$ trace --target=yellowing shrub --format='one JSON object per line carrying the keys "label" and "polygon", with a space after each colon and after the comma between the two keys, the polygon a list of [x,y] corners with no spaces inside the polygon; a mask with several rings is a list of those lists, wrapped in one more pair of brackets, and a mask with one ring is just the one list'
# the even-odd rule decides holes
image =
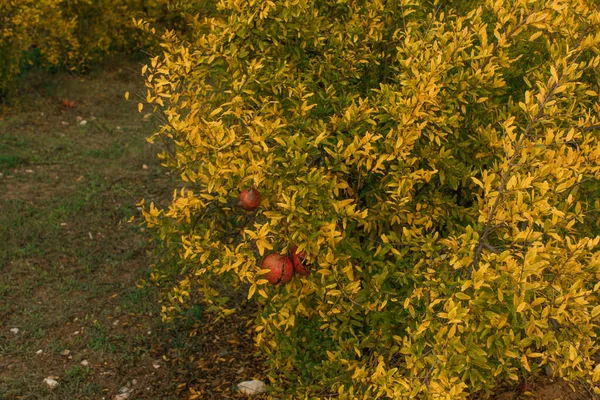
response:
{"label": "yellowing shrub", "polygon": [[170,23],[175,25],[181,13],[175,12],[174,18],[169,11],[169,0],[3,0],[0,4],[0,91],[5,90],[11,79],[22,71],[24,64],[38,62],[48,67],[57,67],[80,71],[86,69],[90,64],[100,60],[109,53],[116,51],[129,51],[143,47],[147,49],[153,43],[154,38],[145,34],[134,26],[133,19],[142,18],[166,26]]}
{"label": "yellowing shrub", "polygon": [[23,64],[31,60],[31,54],[27,54],[34,47],[39,49],[43,58],[51,65],[66,64],[73,61],[78,48],[78,43],[73,33],[76,22],[72,19],[65,18],[59,2],[52,0],[5,0],[0,5],[0,92],[6,89],[7,84],[12,78],[20,73]]}
{"label": "yellowing shrub", "polygon": [[[187,189],[175,192],[168,208],[145,207],[146,224],[158,229],[168,249],[179,255],[179,285],[171,291],[165,316],[198,289],[206,300],[226,313],[235,311],[222,295],[222,280],[230,282],[261,304],[256,320],[256,342],[268,357],[273,387],[293,398],[390,399],[417,398],[461,399],[476,393],[484,396],[500,383],[534,377],[549,364],[555,375],[592,386],[600,380],[600,367],[594,363],[600,310],[599,127],[600,12],[586,0],[489,0],[480,2],[394,1],[220,0],[214,17],[196,20],[191,36],[181,42],[171,31],[163,37],[164,53],[145,67],[148,103],[163,122],[153,138],[165,140],[164,164],[178,173]],[[306,252],[311,274],[280,286],[268,286],[259,264],[268,252],[286,253],[294,244]],[[236,205],[238,192],[251,186],[259,189],[263,201],[258,209],[248,213]],[[168,272],[157,272],[157,282]]]}

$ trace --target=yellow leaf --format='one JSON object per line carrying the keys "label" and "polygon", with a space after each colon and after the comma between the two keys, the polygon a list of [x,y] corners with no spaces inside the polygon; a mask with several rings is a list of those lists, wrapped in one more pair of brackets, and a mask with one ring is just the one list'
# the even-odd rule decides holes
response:
{"label": "yellow leaf", "polygon": [[575,360],[577,356],[577,352],[576,348],[572,345],[570,345],[569,350],[569,360],[573,361]]}
{"label": "yellow leaf", "polygon": [[521,358],[522,363],[524,367],[527,371],[531,372],[531,369],[528,362],[527,357],[524,353]]}
{"label": "yellow leaf", "polygon": [[594,382],[596,382],[600,381],[600,364],[597,364],[593,371],[592,380]]}
{"label": "yellow leaf", "polygon": [[538,31],[534,33],[529,37],[528,41],[533,41],[542,35],[542,31]]}
{"label": "yellow leaf", "polygon": [[254,294],[256,290],[256,284],[253,284],[249,289],[248,293],[248,297],[246,298],[250,299]]}

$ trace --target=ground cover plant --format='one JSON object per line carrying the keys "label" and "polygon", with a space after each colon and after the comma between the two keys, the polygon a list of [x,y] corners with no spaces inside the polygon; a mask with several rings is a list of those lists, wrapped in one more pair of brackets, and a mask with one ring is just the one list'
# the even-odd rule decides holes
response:
{"label": "ground cover plant", "polygon": [[[166,208],[147,201],[144,212],[148,226],[158,230],[170,255],[179,254],[181,262],[152,276],[156,283],[174,276],[181,281],[165,295],[164,318],[183,308],[192,294],[200,292],[209,308],[235,314],[235,303],[222,289],[229,283],[259,304],[254,336],[269,364],[269,377],[279,394],[295,398],[466,398],[471,395],[489,397],[497,385],[524,383],[545,374],[583,384],[592,398],[600,375],[596,362],[600,282],[598,100],[600,13],[595,2],[582,0],[493,0],[478,2],[418,1],[263,1],[221,0],[211,18],[196,19],[185,41],[172,32],[163,35],[163,51],[144,68],[148,93],[138,109],[155,114],[163,123],[152,139],[164,142],[163,162],[185,182]],[[275,252],[286,258],[294,245],[310,272],[283,284],[284,264],[264,266],[264,258]],[[260,194],[259,206],[242,207],[241,192],[254,189]]]}

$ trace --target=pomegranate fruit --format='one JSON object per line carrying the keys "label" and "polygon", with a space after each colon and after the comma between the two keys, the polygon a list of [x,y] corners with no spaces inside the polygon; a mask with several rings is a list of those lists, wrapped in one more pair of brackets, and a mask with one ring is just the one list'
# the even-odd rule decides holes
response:
{"label": "pomegranate fruit", "polygon": [[292,261],[295,272],[303,276],[307,276],[309,273],[309,269],[302,263],[306,255],[304,251],[300,252],[297,252],[298,247],[294,245],[290,250],[290,257]]}
{"label": "pomegranate fruit", "polygon": [[238,197],[238,205],[247,211],[252,211],[256,209],[260,204],[261,200],[261,196],[258,190],[254,188],[249,188],[241,191]]}
{"label": "pomegranate fruit", "polygon": [[262,263],[262,268],[270,270],[267,274],[267,280],[274,285],[288,282],[292,279],[294,272],[294,267],[292,262],[288,257],[273,253],[265,257]]}

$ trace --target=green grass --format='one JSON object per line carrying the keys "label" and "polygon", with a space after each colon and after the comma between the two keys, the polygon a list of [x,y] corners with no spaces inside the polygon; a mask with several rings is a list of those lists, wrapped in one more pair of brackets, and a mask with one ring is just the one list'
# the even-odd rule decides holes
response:
{"label": "green grass", "polygon": [[[108,64],[85,76],[33,73],[22,79],[21,95],[0,108],[0,300],[0,400],[27,399],[111,399],[126,382],[138,381],[131,399],[185,399],[186,387],[194,387],[210,398],[222,399],[235,397],[228,382],[239,378],[235,371],[248,364],[254,349],[248,337],[243,340],[249,358],[217,364],[223,346],[239,339],[240,332],[248,326],[245,319],[214,322],[201,306],[191,307],[170,326],[161,322],[159,296],[155,287],[139,283],[148,281],[155,260],[150,233],[139,225],[140,213],[136,206],[140,199],[166,204],[178,182],[163,170],[156,156],[159,150],[145,141],[156,126],[140,117],[135,101],[124,101],[123,92],[143,93],[138,64],[130,61],[113,68]],[[51,392],[42,382],[48,376],[56,376],[60,386]],[[74,100],[78,106],[69,110],[62,106],[62,98]],[[16,327],[21,331],[16,336],[9,331]],[[84,126],[78,125],[81,118],[89,122]],[[132,216],[138,218],[132,223],[125,222]],[[89,362],[88,368],[81,365],[82,359]],[[211,386],[211,381],[219,381],[221,386]],[[160,359],[161,368],[152,365]],[[209,372],[203,365],[211,365]]]}
{"label": "green grass", "polygon": [[[143,140],[154,129],[138,115],[135,103],[123,100],[124,91],[139,92],[141,83],[136,64],[127,63],[119,67],[101,69],[86,76],[32,74],[21,82],[25,87],[20,92],[29,94],[13,99],[12,105],[0,109],[0,193],[0,244],[0,391],[0,399],[33,398],[53,399],[110,397],[123,383],[120,377],[111,380],[104,378],[118,371],[129,371],[133,380],[153,373],[151,345],[142,350],[136,344],[142,332],[160,331],[159,306],[155,291],[150,288],[138,289],[136,283],[140,276],[147,276],[151,262],[146,253],[150,251],[149,236],[137,224],[124,222],[131,216],[140,216],[135,204],[144,196],[161,202],[170,191],[174,181],[160,169],[155,155],[157,151]],[[50,392],[41,383],[49,375],[59,376],[60,388]],[[147,382],[158,394],[170,387],[170,379]],[[62,98],[75,99],[76,109],[64,109],[61,103]],[[94,368],[84,368],[79,364],[82,358],[89,359]],[[12,326],[21,329],[17,336],[9,332]],[[71,358],[60,355],[66,348],[71,351]],[[142,168],[142,164],[151,165],[156,173]],[[89,122],[84,126],[78,125],[81,117]],[[154,316],[133,314],[134,309]]]}

